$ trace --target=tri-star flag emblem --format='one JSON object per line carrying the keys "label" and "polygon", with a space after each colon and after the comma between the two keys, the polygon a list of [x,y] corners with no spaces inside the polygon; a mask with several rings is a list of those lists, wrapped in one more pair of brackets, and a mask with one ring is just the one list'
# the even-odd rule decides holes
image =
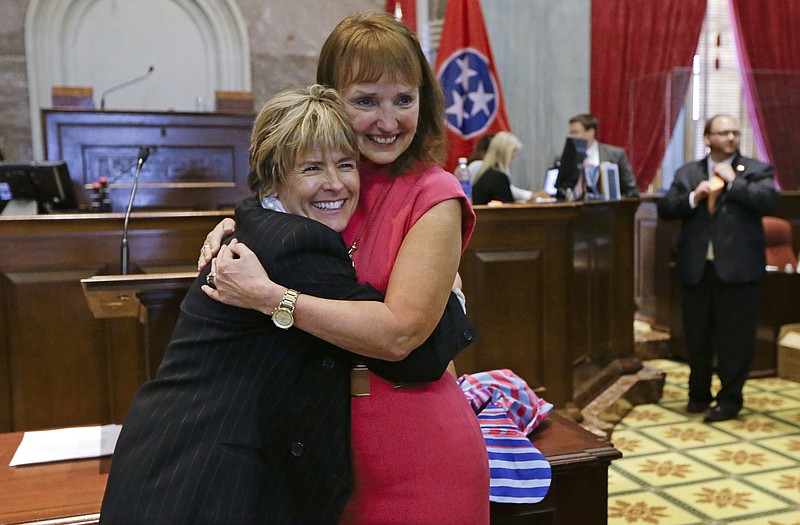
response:
{"label": "tri-star flag emblem", "polygon": [[450,130],[466,138],[470,138],[482,135],[497,116],[498,102],[498,91],[497,82],[489,67],[489,59],[474,48],[462,48],[453,53],[443,61],[440,67],[439,81],[444,91],[447,123]]}

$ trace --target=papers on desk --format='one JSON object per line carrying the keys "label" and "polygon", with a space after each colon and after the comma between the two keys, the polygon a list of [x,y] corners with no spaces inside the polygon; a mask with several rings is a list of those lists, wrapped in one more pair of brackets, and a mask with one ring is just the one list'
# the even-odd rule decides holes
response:
{"label": "papers on desk", "polygon": [[52,430],[26,432],[9,465],[11,467],[23,465],[65,460],[99,457],[109,455],[113,453],[122,425],[105,425],[101,426],[77,427]]}

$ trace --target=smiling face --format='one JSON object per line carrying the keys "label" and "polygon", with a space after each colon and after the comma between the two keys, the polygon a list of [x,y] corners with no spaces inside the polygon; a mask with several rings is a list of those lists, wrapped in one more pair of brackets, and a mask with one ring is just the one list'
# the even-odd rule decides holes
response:
{"label": "smiling face", "polygon": [[277,196],[287,212],[317,220],[339,233],[345,228],[357,205],[360,187],[356,159],[340,151],[335,151],[325,155],[320,151],[314,151],[299,158],[296,167],[285,177],[285,182],[278,187]]}
{"label": "smiling face", "polygon": [[347,113],[355,131],[359,148],[364,157],[376,164],[383,165],[392,163],[410,146],[416,133],[419,117],[419,89],[402,83],[394,83],[384,78],[374,83],[355,83],[344,89],[342,95]]}

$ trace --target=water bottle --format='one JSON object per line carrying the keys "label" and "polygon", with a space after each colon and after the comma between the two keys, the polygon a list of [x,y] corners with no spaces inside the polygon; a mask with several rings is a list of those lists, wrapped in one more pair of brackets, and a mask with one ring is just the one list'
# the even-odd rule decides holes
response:
{"label": "water bottle", "polygon": [[467,158],[461,157],[458,162],[459,162],[454,174],[459,181],[465,194],[470,201],[472,200],[472,187],[471,178],[467,164]]}

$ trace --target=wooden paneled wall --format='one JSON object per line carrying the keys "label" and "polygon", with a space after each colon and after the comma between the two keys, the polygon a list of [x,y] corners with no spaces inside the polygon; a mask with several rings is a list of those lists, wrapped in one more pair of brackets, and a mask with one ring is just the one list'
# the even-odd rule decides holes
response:
{"label": "wooden paneled wall", "polygon": [[[511,368],[534,386],[544,386],[546,398],[558,407],[582,406],[623,372],[639,367],[633,355],[632,229],[636,200],[606,203],[563,204],[478,209],[478,226],[461,265],[469,313],[479,331],[479,339],[457,359],[459,372],[472,372],[495,368]],[[138,386],[155,370],[178,315],[179,296],[160,297],[151,307],[148,326],[133,319],[94,320],[83,295],[79,280],[93,275],[118,273],[123,214],[80,214],[72,215],[0,218],[0,298],[0,431],[16,431],[68,425],[121,422]],[[192,270],[204,234],[230,211],[212,212],[138,212],[130,221],[131,260],[145,273]]]}
{"label": "wooden paneled wall", "polygon": [[500,208],[478,206],[476,231],[463,257],[460,269],[467,298],[467,311],[479,331],[478,341],[463,352],[455,361],[460,373],[498,368],[511,368],[533,386],[544,386],[546,398],[560,408],[572,406],[581,408],[621,374],[637,369],[640,365],[633,353],[633,217],[639,200],[619,201],[507,206]]}
{"label": "wooden paneled wall", "polygon": [[43,110],[44,140],[48,160],[66,160],[81,206],[88,211],[92,183],[105,176],[108,180],[114,212],[126,210],[131,191],[139,147],[150,147],[150,156],[141,169],[134,209],[203,210],[229,209],[243,197],[251,194],[247,186],[249,143],[254,113],[127,112],[83,110]]}
{"label": "wooden paneled wall", "polygon": [[[80,279],[94,275],[119,273],[123,214],[78,214],[70,215],[0,218],[0,322],[0,431],[24,430],[73,425],[121,422],[137,388],[158,365],[165,343],[170,337],[182,297],[162,297],[153,308],[153,326],[160,326],[159,333],[150,333],[135,319],[96,320],[90,311],[81,288]],[[147,273],[193,270],[206,232],[230,212],[135,213],[129,223],[129,242],[132,264]],[[145,353],[149,340],[154,342],[152,356]]]}

